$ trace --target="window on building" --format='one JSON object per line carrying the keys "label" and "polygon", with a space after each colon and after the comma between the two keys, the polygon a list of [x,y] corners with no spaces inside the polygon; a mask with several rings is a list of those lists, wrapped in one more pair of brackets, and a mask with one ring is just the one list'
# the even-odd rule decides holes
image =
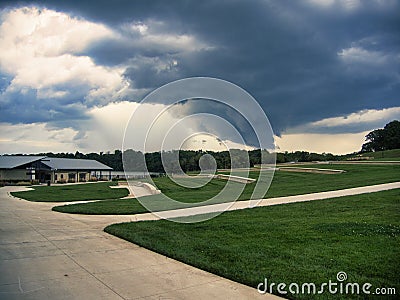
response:
{"label": "window on building", "polygon": [[80,182],[84,182],[86,179],[86,173],[79,173],[79,180]]}

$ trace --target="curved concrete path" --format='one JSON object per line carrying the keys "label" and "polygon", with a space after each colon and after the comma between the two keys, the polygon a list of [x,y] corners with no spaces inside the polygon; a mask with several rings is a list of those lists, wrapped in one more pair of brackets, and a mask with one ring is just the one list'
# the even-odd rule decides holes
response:
{"label": "curved concrete path", "polygon": [[110,186],[110,188],[117,189],[126,189],[129,191],[129,195],[121,199],[128,199],[132,198],[141,197],[152,195],[150,191],[144,187],[143,186],[125,185],[118,185],[116,186]]}
{"label": "curved concrete path", "polygon": [[[382,184],[345,189],[333,191],[321,192],[299,195],[271,198],[256,200],[231,202],[204,206],[151,213],[145,213],[133,215],[69,215],[73,219],[88,223],[93,227],[101,230],[108,225],[115,223],[143,221],[158,220],[165,218],[172,218],[189,216],[217,212],[229,211],[250,208],[292,203],[319,200],[375,192],[400,188],[400,182]],[[56,205],[81,203],[86,202],[94,202],[92,201],[78,201],[80,202],[52,203],[34,203],[38,206],[44,206],[49,210]]]}
{"label": "curved concrete path", "polygon": [[134,221],[149,220],[155,220],[188,216],[222,211],[229,211],[259,207],[293,203],[327,199],[360,194],[375,192],[400,188],[400,182],[395,182],[393,183],[381,184],[368,186],[344,189],[340,190],[314,193],[299,195],[263,199],[246,201],[240,201],[204,206],[167,211],[157,212],[157,215],[151,214],[135,215]]}
{"label": "curved concrete path", "polygon": [[272,295],[260,295],[257,290],[184,264],[107,234],[102,231],[104,224],[110,224],[120,219],[110,216],[81,216],[51,212],[49,203],[30,202],[9,196],[8,192],[24,189],[16,187],[2,187],[0,191],[0,299],[225,299],[280,299]]}

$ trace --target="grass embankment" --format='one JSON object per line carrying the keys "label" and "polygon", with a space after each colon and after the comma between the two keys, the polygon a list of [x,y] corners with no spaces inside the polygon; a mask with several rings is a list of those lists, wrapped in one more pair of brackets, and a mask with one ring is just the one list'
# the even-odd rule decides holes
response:
{"label": "grass embankment", "polygon": [[392,150],[387,150],[383,151],[371,152],[363,153],[362,156],[365,157],[373,157],[375,162],[375,160],[381,161],[379,160],[388,161],[399,161],[400,159],[400,149],[394,149]]}
{"label": "grass embankment", "polygon": [[52,186],[35,186],[33,191],[11,192],[13,196],[31,201],[42,202],[57,202],[74,201],[91,200],[114,199],[124,197],[128,195],[128,191],[125,189],[111,189],[110,186],[118,184],[115,182],[100,182],[96,183],[81,184]]}
{"label": "grass embankment", "polygon": [[[266,198],[286,196],[342,189],[392,182],[400,180],[400,165],[349,165],[311,164],[302,166],[307,168],[336,169],[346,170],[346,173],[336,174],[293,173],[295,172],[276,171],[271,185],[266,195]],[[243,197],[248,199],[251,194],[251,186],[249,185],[244,192]],[[250,172],[250,177],[256,178],[258,172]]]}
{"label": "grass embankment", "polygon": [[[347,173],[337,174],[322,174],[302,173],[276,172],[269,190],[266,196],[268,198],[334,190],[376,184],[398,181],[400,177],[400,165],[383,165],[379,166],[363,165],[308,165],[307,167],[329,168],[344,169]],[[92,203],[63,206],[56,207],[52,210],[69,213],[96,214],[133,214],[146,212],[146,209],[135,199],[124,199],[120,200],[105,200]],[[197,189],[191,189],[178,186],[166,177],[162,178],[155,178],[154,182],[163,193],[172,198],[185,203],[194,203],[204,201],[216,195],[225,185],[227,181],[219,180],[213,180],[205,186]],[[254,184],[247,184],[239,199],[242,200],[250,199],[252,192],[254,188]],[[162,201],[161,196],[155,195],[146,197],[141,199],[143,201]],[[259,172],[250,172],[250,177],[256,178]]]}
{"label": "grass embankment", "polygon": [[[213,219],[201,223],[183,224],[166,221],[158,221],[115,224],[105,228],[106,232],[167,256],[202,269],[250,286],[255,287],[267,277],[269,282],[300,283],[311,282],[318,284],[331,280],[337,282],[336,275],[340,270],[348,274],[348,282],[371,283],[373,287],[395,287],[398,294],[400,290],[398,271],[398,263],[400,259],[399,237],[400,233],[400,189],[340,198],[227,212]],[[321,295],[312,295],[312,299],[338,299],[338,295],[331,295],[326,292]],[[295,299],[309,298],[310,295],[287,295],[280,295]],[[346,298],[358,298],[346,294]],[[366,295],[360,295],[358,299],[364,299]]]}

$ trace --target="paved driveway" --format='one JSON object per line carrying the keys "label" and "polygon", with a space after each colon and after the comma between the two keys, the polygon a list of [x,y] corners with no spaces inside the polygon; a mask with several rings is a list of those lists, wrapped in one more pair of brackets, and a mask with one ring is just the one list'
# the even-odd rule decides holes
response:
{"label": "paved driveway", "polygon": [[86,216],[72,215],[52,212],[50,208],[55,204],[30,202],[9,196],[7,192],[22,189],[15,187],[2,187],[0,191],[0,299],[135,299],[139,298],[154,299],[279,299],[271,295],[260,295],[256,290],[173,260],[107,234],[102,231],[105,224],[132,219],[132,216]]}

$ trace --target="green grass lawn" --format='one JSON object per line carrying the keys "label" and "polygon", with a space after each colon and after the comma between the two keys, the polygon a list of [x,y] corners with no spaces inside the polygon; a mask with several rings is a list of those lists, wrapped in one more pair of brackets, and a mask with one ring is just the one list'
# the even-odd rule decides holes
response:
{"label": "green grass lawn", "polygon": [[[267,198],[302,194],[327,191],[384,183],[400,181],[400,165],[365,165],[311,164],[300,167],[305,167],[346,170],[346,173],[336,174],[324,174],[300,173],[280,171],[276,171],[271,185],[266,196]],[[249,184],[241,198],[249,198],[251,194],[251,187]],[[258,172],[254,171],[248,175],[252,178],[257,178]]]}
{"label": "green grass lawn", "polygon": [[96,183],[92,183],[71,185],[47,186],[35,186],[33,191],[13,192],[11,194],[16,197],[22,198],[30,201],[45,202],[57,202],[74,201],[89,200],[114,199],[124,197],[128,195],[127,189],[111,189],[110,186],[117,184],[114,182],[100,182]]}
{"label": "green grass lawn", "polygon": [[53,211],[76,214],[102,215],[114,215],[135,214],[148,212],[146,208],[141,205],[138,200],[133,198],[131,199],[123,199],[103,200],[94,202],[79,204],[66,205],[56,206],[52,208]]}
{"label": "green grass lawn", "polygon": [[375,158],[374,161],[400,161],[400,157],[387,158],[383,157],[384,158]]}
{"label": "green grass lawn", "polygon": [[[69,213],[94,214],[133,214],[147,212],[147,210],[141,205],[137,199],[114,199],[112,200],[103,200],[96,202],[57,206],[52,209],[55,211]],[[222,190],[227,182],[224,180],[213,180],[205,186],[193,189],[183,187],[177,185],[167,177],[162,177],[160,178],[155,178],[154,181],[164,194],[183,203],[187,203],[187,206],[196,206],[197,201],[198,202],[204,201],[218,194],[220,190]],[[154,210],[165,210],[169,209],[180,208],[181,204],[177,203],[173,203],[167,206],[164,205],[165,199],[163,195],[154,195],[141,198],[141,201],[150,201],[159,208]],[[225,202],[231,200],[226,198]],[[220,200],[222,203],[224,200]],[[240,187],[239,183],[237,186]]]}
{"label": "green grass lawn", "polygon": [[362,156],[367,157],[373,157],[375,162],[375,160],[378,160],[396,161],[400,160],[400,149],[395,149],[391,150],[387,150],[383,151],[371,152],[363,153]]}
{"label": "green grass lawn", "polygon": [[[217,217],[201,223],[184,224],[167,221],[152,221],[111,225],[105,228],[106,232],[167,256],[202,269],[250,286],[255,287],[266,278],[271,282],[297,283],[312,282],[320,284],[329,280],[336,282],[336,274],[340,271],[346,272],[348,276],[347,282],[371,283],[373,287],[395,287],[398,295],[400,288],[398,265],[400,258],[400,202],[400,189],[388,191],[316,201],[226,212]],[[340,299],[341,295],[331,295],[327,293],[321,295],[313,295],[311,299]],[[311,296],[291,295],[282,295],[294,299],[309,299]],[[366,298],[360,295],[359,299]]]}
{"label": "green grass lawn", "polygon": [[[369,165],[319,165],[308,165],[305,167],[344,169],[347,173],[337,174],[320,174],[285,172],[276,172],[269,190],[266,196],[268,198],[334,190],[383,183],[398,181],[400,178],[400,165],[383,165],[379,166]],[[153,179],[159,189],[165,194],[181,202],[188,203],[188,206],[196,206],[198,202],[204,201],[216,195],[225,185],[227,181],[221,180],[213,180],[205,186],[200,188],[194,189],[185,188],[177,185],[166,177],[162,177]],[[126,200],[105,200],[93,203],[68,205],[52,208],[56,211],[70,213],[95,214],[133,214],[146,212],[146,209],[135,199]],[[252,192],[254,188],[254,184],[248,184],[239,198],[239,200],[245,200],[250,199]],[[158,210],[162,210],[163,197],[157,195],[145,197],[140,200],[145,201],[151,201],[154,203],[160,203]],[[257,177],[258,172],[254,171],[248,175],[253,178]],[[222,199],[219,201],[232,201],[232,199]],[[169,209],[179,207],[179,203],[174,207],[169,207]]]}

